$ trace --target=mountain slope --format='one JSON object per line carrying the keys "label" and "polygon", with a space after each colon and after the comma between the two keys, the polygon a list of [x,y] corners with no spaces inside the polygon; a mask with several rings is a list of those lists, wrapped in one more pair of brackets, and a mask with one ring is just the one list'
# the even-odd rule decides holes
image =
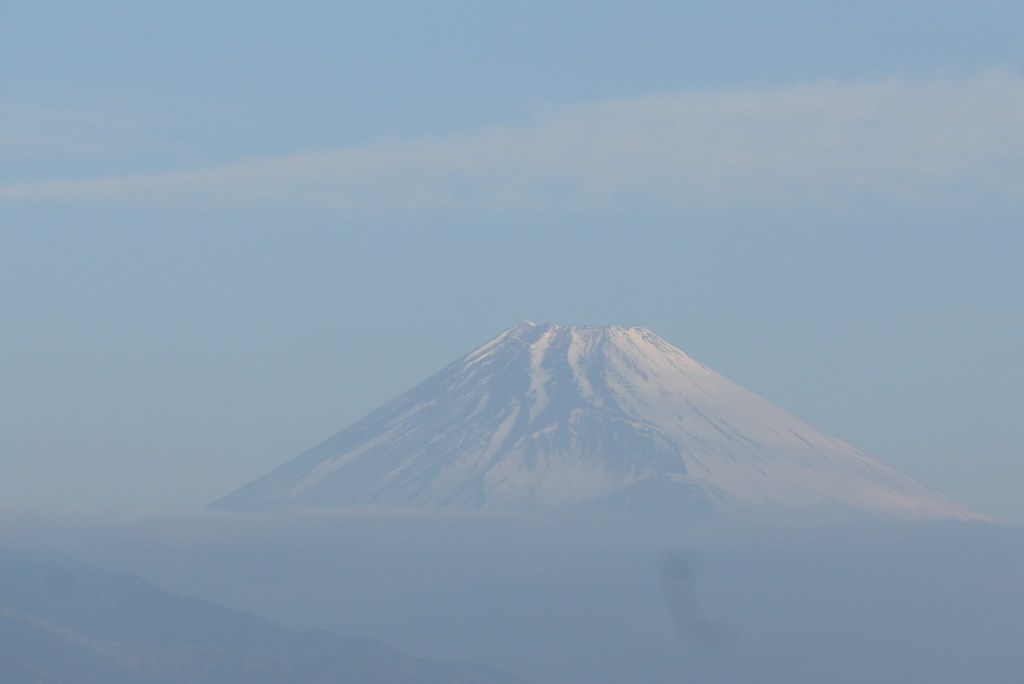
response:
{"label": "mountain slope", "polygon": [[702,365],[644,328],[537,325],[527,321],[514,327],[316,447],[215,503],[217,508],[246,511],[269,510],[291,505],[328,506],[368,505],[543,510],[605,505],[661,510],[729,510],[817,508],[850,513],[932,518],[991,519],[817,430]]}
{"label": "mountain slope", "polygon": [[98,570],[69,560],[6,552],[0,554],[0,682],[35,684],[313,684],[342,681],[351,684],[524,684],[520,680],[479,665],[435,661],[409,657],[371,638],[341,636],[323,631],[292,631],[243,612],[230,610],[208,601],[174,595],[141,578]]}

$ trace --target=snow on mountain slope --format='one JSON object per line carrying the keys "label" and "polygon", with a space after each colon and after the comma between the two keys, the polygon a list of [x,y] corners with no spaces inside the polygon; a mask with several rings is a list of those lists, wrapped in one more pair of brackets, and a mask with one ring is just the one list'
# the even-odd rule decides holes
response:
{"label": "snow on mountain slope", "polygon": [[864,515],[992,520],[959,502],[821,432],[711,370],[642,327],[536,325],[528,321],[515,326],[326,441],[213,505],[228,510],[259,511],[291,506],[339,506],[372,505],[428,508],[449,507],[518,510],[550,510],[602,505],[664,510],[822,509]]}

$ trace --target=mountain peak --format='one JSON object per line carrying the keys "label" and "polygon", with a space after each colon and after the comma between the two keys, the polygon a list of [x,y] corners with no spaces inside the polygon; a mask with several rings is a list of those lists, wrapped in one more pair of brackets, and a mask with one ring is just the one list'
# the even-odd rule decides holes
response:
{"label": "mountain peak", "polygon": [[538,325],[524,320],[313,449],[214,504],[225,509],[262,510],[291,505],[335,506],[368,505],[544,510],[600,505],[697,510],[754,510],[767,507],[840,510],[855,515],[874,514],[906,517],[988,519],[975,511],[817,430],[706,367],[643,327]]}

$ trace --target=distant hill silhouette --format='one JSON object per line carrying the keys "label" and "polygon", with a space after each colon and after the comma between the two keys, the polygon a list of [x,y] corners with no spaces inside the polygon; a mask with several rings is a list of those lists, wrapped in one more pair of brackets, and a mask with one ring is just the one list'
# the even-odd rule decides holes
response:
{"label": "distant hill silhouette", "polygon": [[173,594],[140,577],[103,571],[68,559],[59,559],[9,551],[0,553],[0,680],[5,684],[521,684],[521,680],[479,665],[411,658],[371,638],[343,636],[324,631],[297,631],[280,627],[250,614],[225,608],[212,602]]}

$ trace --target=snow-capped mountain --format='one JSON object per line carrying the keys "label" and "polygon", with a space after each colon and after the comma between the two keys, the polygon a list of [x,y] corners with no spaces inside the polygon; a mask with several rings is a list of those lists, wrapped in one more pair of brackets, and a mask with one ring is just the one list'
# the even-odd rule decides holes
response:
{"label": "snow-capped mountain", "polygon": [[363,505],[429,508],[448,507],[518,510],[554,510],[593,506],[618,506],[660,510],[822,509],[864,515],[992,520],[984,515],[812,427],[701,364],[643,327],[537,325],[527,321],[515,326],[309,451],[213,504],[219,509],[261,511],[296,505],[333,507]]}

